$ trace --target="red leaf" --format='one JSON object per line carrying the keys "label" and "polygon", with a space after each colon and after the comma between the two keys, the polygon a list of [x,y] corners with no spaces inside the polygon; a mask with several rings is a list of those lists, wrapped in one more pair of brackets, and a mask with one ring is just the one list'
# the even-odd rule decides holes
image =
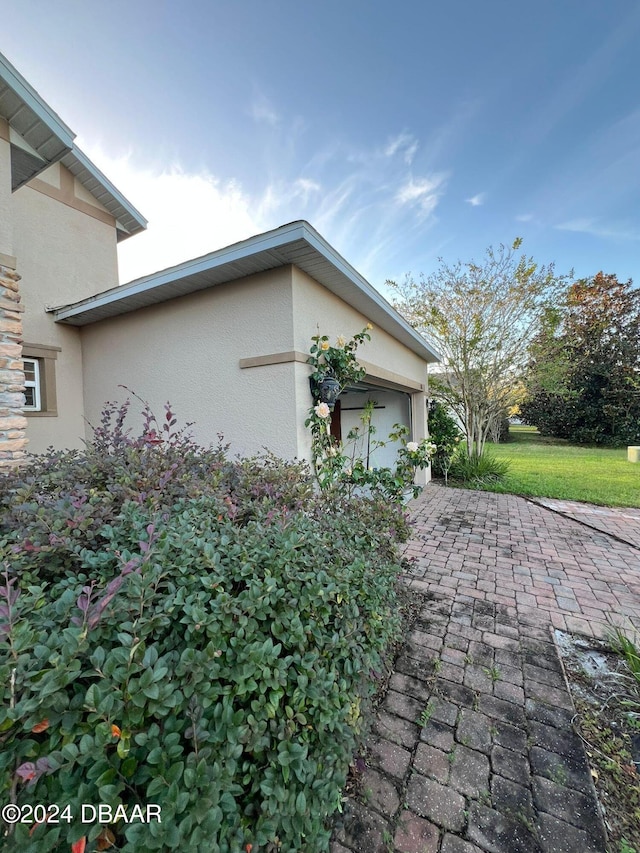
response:
{"label": "red leaf", "polygon": [[71,853],[84,853],[85,851],[87,839],[86,836],[83,836],[71,845]]}
{"label": "red leaf", "polygon": [[32,780],[36,778],[37,773],[35,765],[33,762],[25,762],[16,769],[16,774],[23,782],[27,782]]}
{"label": "red leaf", "polygon": [[16,775],[25,783],[36,781],[44,774],[51,770],[50,765],[47,757],[38,758],[35,764],[32,762],[25,762],[17,768]]}
{"label": "red leaf", "polygon": [[32,729],[32,733],[40,733],[46,730],[49,726],[49,720],[45,718],[42,722],[35,724]]}

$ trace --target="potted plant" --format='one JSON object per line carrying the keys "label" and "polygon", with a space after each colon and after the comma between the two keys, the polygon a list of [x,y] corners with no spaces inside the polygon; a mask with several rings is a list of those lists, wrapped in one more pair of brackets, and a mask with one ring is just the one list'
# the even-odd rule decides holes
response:
{"label": "potted plant", "polygon": [[356,334],[349,342],[342,336],[338,336],[335,345],[331,345],[328,336],[318,334],[312,338],[313,344],[310,349],[310,355],[307,361],[314,368],[310,378],[311,390],[314,401],[326,403],[332,411],[337,398],[347,385],[356,383],[362,379],[367,371],[358,364],[355,353],[358,347],[364,340],[370,340],[370,331],[373,326],[369,323],[361,332]]}

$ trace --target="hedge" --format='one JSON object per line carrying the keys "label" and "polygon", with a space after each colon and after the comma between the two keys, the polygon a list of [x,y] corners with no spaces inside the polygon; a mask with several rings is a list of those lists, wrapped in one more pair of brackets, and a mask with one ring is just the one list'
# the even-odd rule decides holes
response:
{"label": "hedge", "polygon": [[[168,407],[165,431],[149,429],[149,412],[142,436],[132,440],[123,430],[125,413],[110,407],[92,445],[85,452],[48,453],[20,473],[4,479],[0,517],[0,694],[0,784],[4,800],[24,808],[37,803],[55,804],[66,819],[21,823],[4,829],[4,848],[24,851],[99,850],[283,851],[316,853],[328,849],[331,815],[340,807],[342,787],[363,725],[361,706],[385,649],[397,630],[395,582],[400,570],[395,546],[408,530],[402,510],[365,498],[340,499],[314,495],[306,467],[271,457],[231,462],[224,447],[203,450],[173,428],[175,418]],[[135,806],[157,805],[162,820],[126,822]],[[80,822],[82,803],[106,808],[89,824]]]}

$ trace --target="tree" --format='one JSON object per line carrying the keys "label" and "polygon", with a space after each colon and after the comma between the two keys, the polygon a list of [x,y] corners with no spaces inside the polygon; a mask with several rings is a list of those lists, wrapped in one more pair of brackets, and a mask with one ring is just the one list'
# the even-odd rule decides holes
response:
{"label": "tree", "polygon": [[615,275],[599,272],[593,277],[580,280],[570,285],[555,311],[549,313],[532,345],[525,380],[527,395],[520,409],[523,419],[536,425],[542,433],[581,442],[601,444],[626,444],[640,439],[640,291],[634,288],[631,280],[621,284]]}
{"label": "tree", "polygon": [[432,458],[432,474],[444,476],[446,486],[448,482],[448,473],[455,453],[463,437],[457,423],[449,414],[445,406],[436,400],[431,400],[428,411],[428,425],[429,437],[437,449]]}
{"label": "tree", "polygon": [[537,330],[540,318],[564,284],[564,277],[557,277],[553,265],[539,267],[529,256],[516,256],[523,240],[517,239],[510,248],[501,244],[496,252],[490,246],[482,263],[457,261],[452,267],[439,258],[439,270],[416,281],[408,276],[403,283],[388,282],[398,295],[395,306],[415,328],[434,341],[444,360],[439,372],[430,375],[430,392],[443,402],[456,414],[464,428],[469,455],[482,456],[487,437],[498,432],[500,422],[511,405],[519,376],[526,361],[527,347]]}

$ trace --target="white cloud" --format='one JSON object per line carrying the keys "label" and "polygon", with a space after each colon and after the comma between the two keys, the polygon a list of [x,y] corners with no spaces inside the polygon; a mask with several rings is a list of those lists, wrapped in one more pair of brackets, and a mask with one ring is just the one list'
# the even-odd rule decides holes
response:
{"label": "white cloud", "polygon": [[260,232],[262,228],[255,201],[234,181],[222,182],[207,172],[190,174],[178,167],[162,170],[147,166],[139,167],[130,154],[114,158],[107,155],[100,149],[85,149],[88,155],[131,202],[150,221],[147,230],[120,243],[118,248],[120,275],[120,281],[127,281],[207,253]]}
{"label": "white cloud", "polygon": [[407,165],[411,165],[418,149],[419,144],[416,138],[409,133],[403,132],[392,138],[384,149],[385,156],[392,157],[400,151],[403,151],[403,160]]}
{"label": "white cloud", "polygon": [[266,97],[260,96],[251,105],[250,113],[253,119],[258,123],[265,123],[273,127],[279,124],[280,120],[280,116]]}
{"label": "white cloud", "polygon": [[530,222],[534,219],[533,214],[522,214],[515,217],[516,221],[526,223],[526,222]]}
{"label": "white cloud", "polygon": [[606,239],[627,240],[635,241],[640,240],[640,230],[623,224],[617,224],[605,225],[599,224],[597,220],[586,218],[579,218],[554,226],[558,230],[567,231],[577,233],[583,233]]}
{"label": "white cloud", "polygon": [[411,165],[418,148],[418,143],[419,142],[415,141],[406,148],[404,155],[404,161],[407,165]]}
{"label": "white cloud", "polygon": [[[410,242],[435,222],[434,212],[444,192],[448,174],[435,172],[420,177],[408,175],[402,158],[384,153],[383,147],[374,146],[353,161],[353,148],[343,144],[313,153],[301,170],[292,173],[293,163],[281,158],[265,174],[258,171],[252,183],[222,178],[204,169],[192,171],[177,165],[165,169],[161,163],[150,163],[137,154],[109,155],[97,146],[83,145],[89,156],[149,221],[148,230],[120,243],[118,251],[121,282],[144,276],[210,252],[297,219],[306,219],[355,265],[367,264],[363,272],[383,279],[388,254],[399,255],[403,242]],[[395,153],[412,149],[406,136]]]}
{"label": "white cloud", "polygon": [[305,204],[309,199],[313,195],[320,192],[322,188],[320,184],[317,182],[307,178],[299,178],[294,182],[293,189],[295,194],[301,197]]}
{"label": "white cloud", "polygon": [[568,231],[592,233],[594,224],[593,220],[587,219],[577,219],[555,226],[559,230],[564,230]]}
{"label": "white cloud", "polygon": [[415,180],[412,176],[400,187],[396,194],[395,199],[399,205],[416,204],[420,207],[423,214],[428,215],[435,209],[442,194],[442,186],[445,179],[445,175],[435,175],[428,178],[422,178]]}
{"label": "white cloud", "polygon": [[486,197],[486,193],[482,192],[471,197],[472,198],[465,199],[467,203],[474,207],[480,206],[483,204]]}
{"label": "white cloud", "polygon": [[[307,177],[299,177],[290,182],[279,178],[250,193],[236,180],[221,180],[207,171],[190,173],[178,166],[162,170],[154,165],[139,166],[131,153],[115,157],[105,154],[102,149],[84,145],[83,149],[123,194],[149,221],[147,230],[121,242],[118,247],[119,277],[122,283],[205,254],[292,220],[309,216],[309,205],[325,212],[330,219],[337,214],[351,191],[339,186],[325,196],[319,182]],[[333,201],[334,210],[324,208],[327,201]]]}

